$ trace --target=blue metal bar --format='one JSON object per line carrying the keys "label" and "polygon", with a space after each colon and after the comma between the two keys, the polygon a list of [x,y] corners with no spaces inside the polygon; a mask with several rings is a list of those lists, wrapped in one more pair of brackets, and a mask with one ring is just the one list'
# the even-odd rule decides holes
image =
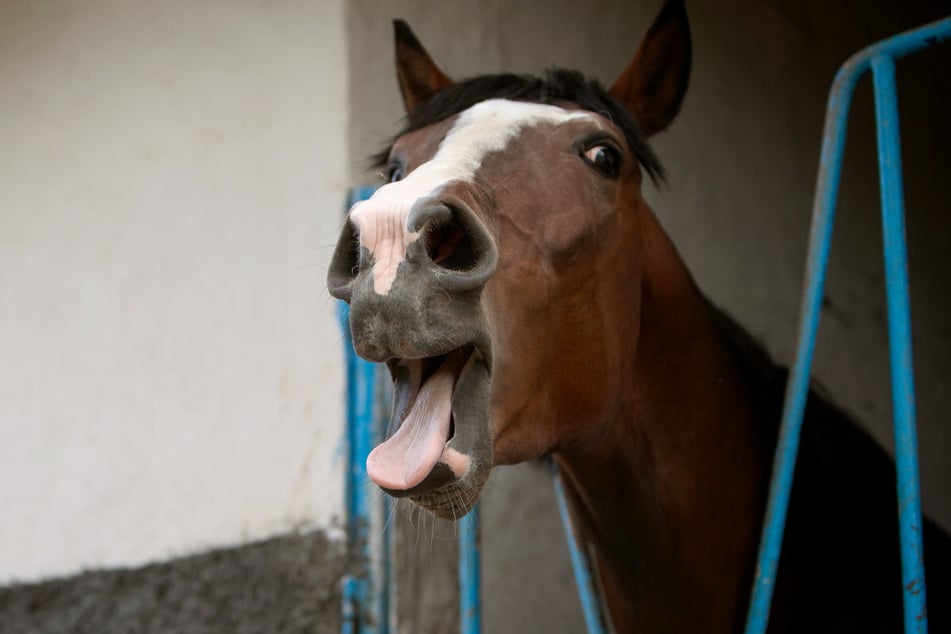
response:
{"label": "blue metal bar", "polygon": [[[366,459],[380,435],[379,411],[376,406],[377,366],[360,358],[354,353],[349,328],[349,307],[343,301],[339,305],[339,317],[346,344],[347,396],[347,471],[345,484],[348,545],[358,562],[359,572],[343,579],[343,631],[355,634],[389,634],[388,563],[387,540],[383,540],[372,549],[370,543],[370,528],[386,517],[387,510],[382,498],[377,506],[373,504],[374,497],[378,495],[366,473]],[[349,201],[350,205],[371,195],[371,187],[353,190]]]}
{"label": "blue metal bar", "polygon": [[[748,618],[745,634],[762,634],[766,629],[779,559],[808,386],[831,238],[851,96],[858,80],[872,65],[872,59],[898,58],[951,38],[951,18],[947,18],[877,43],[853,55],[838,71],[829,95],[811,227],[796,357],[787,387],[786,396]],[[922,561],[920,535],[915,532],[920,526],[920,503],[918,499],[917,454],[914,426],[914,405],[911,373],[904,374],[904,368],[911,369],[910,328],[907,318],[907,275],[904,257],[903,212],[886,212],[883,206],[883,222],[886,244],[899,240],[900,263],[888,264],[890,248],[886,247],[886,263],[893,276],[887,284],[899,286],[897,291],[889,290],[889,317],[892,322],[892,296],[896,300],[895,319],[906,323],[891,334],[893,387],[896,392],[896,438],[901,437],[896,458],[899,475],[899,493],[902,504],[909,500],[906,518],[901,519],[903,570],[916,584],[912,586],[915,603],[909,604],[909,594],[906,590],[906,620],[924,614],[924,577],[915,566],[906,573],[907,562]],[[894,112],[894,139],[889,151],[899,157],[896,105]],[[899,204],[901,196],[900,170],[896,170]],[[885,172],[883,168],[883,205],[885,196]],[[894,82],[892,77],[890,89],[894,101]]]}
{"label": "blue metal bar", "polygon": [[370,630],[371,624],[380,624],[382,615],[378,614],[378,595],[383,589],[379,580],[374,579],[369,542],[369,529],[373,523],[372,492],[366,472],[366,458],[373,446],[374,406],[374,387],[376,380],[376,367],[353,354],[349,339],[348,316],[349,312],[345,304],[341,304],[340,316],[350,351],[347,357],[347,399],[348,409],[346,494],[347,498],[347,529],[348,543],[354,556],[359,560],[360,575],[348,577],[344,585],[344,609],[355,623],[355,634],[380,630]]}
{"label": "blue metal bar", "polygon": [[896,60],[931,46],[951,39],[951,16],[949,16],[883,40],[864,49],[855,54],[843,66],[853,66],[864,72],[870,65],[872,59],[884,55]]}
{"label": "blue metal bar", "polygon": [[477,504],[469,513],[459,520],[460,539],[459,544],[459,566],[458,570],[460,593],[460,634],[481,634],[481,612],[480,589],[481,582],[479,544],[479,508]]}
{"label": "blue metal bar", "polygon": [[569,551],[569,555],[582,608],[588,634],[606,634],[605,623],[601,609],[601,602],[591,572],[590,564],[585,553],[579,548],[567,504],[563,485],[560,474],[555,469],[553,480],[559,511]]}
{"label": "blue metal bar", "polygon": [[357,580],[351,575],[347,575],[342,580],[342,621],[341,634],[357,634],[358,620],[359,590]]}
{"label": "blue metal bar", "polygon": [[801,307],[796,359],[790,373],[773,469],[770,491],[746,630],[746,634],[762,634],[766,629],[779,560],[803,417],[808,394],[811,365],[819,322],[822,295],[829,255],[852,92],[858,76],[844,67],[837,75],[829,97],[809,242],[805,279]]}
{"label": "blue metal bar", "polygon": [[876,55],[871,62],[875,100],[886,278],[892,391],[899,511],[905,632],[927,633],[926,600],[922,538],[922,517],[920,497],[913,369],[911,324],[904,217],[904,204],[899,126],[894,60],[886,55]]}

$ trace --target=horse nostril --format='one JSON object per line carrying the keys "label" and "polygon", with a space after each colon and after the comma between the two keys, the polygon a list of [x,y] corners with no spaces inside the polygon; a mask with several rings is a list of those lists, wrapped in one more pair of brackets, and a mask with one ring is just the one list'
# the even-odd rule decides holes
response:
{"label": "horse nostril", "polygon": [[327,282],[330,294],[336,298],[350,302],[352,291],[352,283],[360,270],[360,258],[361,260],[359,234],[353,223],[348,220],[342,232],[337,244],[329,266]]}
{"label": "horse nostril", "polygon": [[433,263],[443,268],[456,271],[464,271],[474,267],[473,245],[464,229],[453,222],[436,226],[428,229],[425,240],[426,251]]}
{"label": "horse nostril", "polygon": [[407,222],[410,231],[422,232],[421,248],[425,251],[425,256],[434,266],[433,270],[437,275],[440,286],[446,290],[467,291],[481,287],[496,268],[497,260],[497,251],[492,237],[472,210],[463,204],[448,204],[436,199],[423,199],[416,204]]}

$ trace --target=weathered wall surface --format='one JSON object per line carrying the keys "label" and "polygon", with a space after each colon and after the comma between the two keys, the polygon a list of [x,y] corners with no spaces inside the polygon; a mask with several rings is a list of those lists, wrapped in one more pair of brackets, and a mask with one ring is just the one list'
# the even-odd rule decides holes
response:
{"label": "weathered wall surface", "polygon": [[[0,3],[0,348],[0,585],[65,577],[57,588],[102,588],[79,571],[166,562],[213,548],[232,547],[231,573],[208,571],[217,583],[265,583],[268,575],[239,546],[278,535],[307,534],[271,546],[273,564],[297,575],[305,549],[307,565],[339,571],[340,547],[322,535],[342,520],[342,465],[337,455],[343,426],[341,338],[324,278],[347,187],[346,76],[342,2],[12,2]],[[201,585],[185,563],[168,587],[194,597],[193,609],[224,610]],[[51,594],[34,585],[0,591],[0,609],[16,610],[17,598],[36,589],[35,614],[49,613]],[[136,604],[90,591],[94,602],[117,628]],[[313,608],[317,575],[300,574],[298,599]],[[146,590],[153,576],[129,573],[121,578]],[[148,610],[179,609],[173,601],[159,601]],[[337,580],[319,582],[336,594]],[[193,631],[170,626],[148,631]],[[16,631],[35,631],[21,620]]]}
{"label": "weathered wall surface", "polygon": [[284,536],[234,548],[222,549],[133,569],[112,569],[0,590],[0,620],[4,634],[109,634],[149,632],[173,634],[337,634],[341,628],[339,580],[346,563],[338,547],[317,531],[304,536]]}
{"label": "weathered wall surface", "polygon": [[[850,53],[880,38],[951,13],[948,2],[859,2],[688,0],[694,38],[694,63],[690,89],[680,118],[653,142],[670,175],[668,188],[645,193],[704,290],[745,325],[783,364],[791,361],[826,95],[835,71]],[[553,65],[576,68],[609,83],[629,59],[661,3],[612,0],[511,2],[470,0],[450,3],[358,0],[347,5],[353,115],[349,135],[355,173],[372,182],[361,161],[398,129],[402,111],[393,69],[391,18],[405,18],[446,73],[457,78],[490,71],[538,72]],[[946,424],[951,336],[945,274],[951,226],[951,181],[946,177],[951,145],[951,89],[945,77],[951,56],[948,47],[898,63],[904,146],[925,510],[951,528],[951,433]],[[864,80],[854,106],[815,374],[836,402],[860,419],[885,444],[890,446],[887,353],[870,82]],[[545,477],[529,467],[494,472],[483,510],[489,632],[582,631],[563,544]],[[413,586],[416,600],[432,603],[405,605],[403,615],[419,631],[444,631],[445,610],[452,610],[452,580],[440,556],[452,556],[452,529],[409,526],[406,547],[417,552],[400,554]],[[438,589],[419,590],[421,582]]]}

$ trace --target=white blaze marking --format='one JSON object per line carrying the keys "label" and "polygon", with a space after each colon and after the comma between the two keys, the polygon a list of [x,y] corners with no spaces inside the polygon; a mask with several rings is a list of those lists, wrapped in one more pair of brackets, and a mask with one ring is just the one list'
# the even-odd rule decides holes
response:
{"label": "white blaze marking", "polygon": [[373,273],[374,291],[382,296],[388,294],[396,277],[398,267],[405,257],[407,247],[419,238],[419,232],[410,232],[407,223],[409,213],[416,200],[432,195],[445,183],[455,180],[470,181],[487,154],[505,149],[510,140],[524,127],[545,122],[559,124],[578,119],[597,119],[593,113],[579,111],[570,111],[556,106],[495,99],[478,103],[462,113],[447,134],[434,157],[417,168],[403,180],[383,186],[369,199],[356,204],[350,209],[350,217],[358,229],[361,247],[366,247],[375,260]]}

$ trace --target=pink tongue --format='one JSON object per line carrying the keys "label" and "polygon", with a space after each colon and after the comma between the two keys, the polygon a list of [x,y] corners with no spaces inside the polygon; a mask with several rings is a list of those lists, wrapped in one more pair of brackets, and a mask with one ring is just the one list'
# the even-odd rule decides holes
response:
{"label": "pink tongue", "polygon": [[431,471],[441,456],[448,438],[451,414],[451,400],[455,379],[456,364],[451,363],[451,356],[422,384],[411,410],[395,434],[372,451],[367,458],[367,472],[372,481],[383,488],[395,490],[407,490],[422,482]]}

